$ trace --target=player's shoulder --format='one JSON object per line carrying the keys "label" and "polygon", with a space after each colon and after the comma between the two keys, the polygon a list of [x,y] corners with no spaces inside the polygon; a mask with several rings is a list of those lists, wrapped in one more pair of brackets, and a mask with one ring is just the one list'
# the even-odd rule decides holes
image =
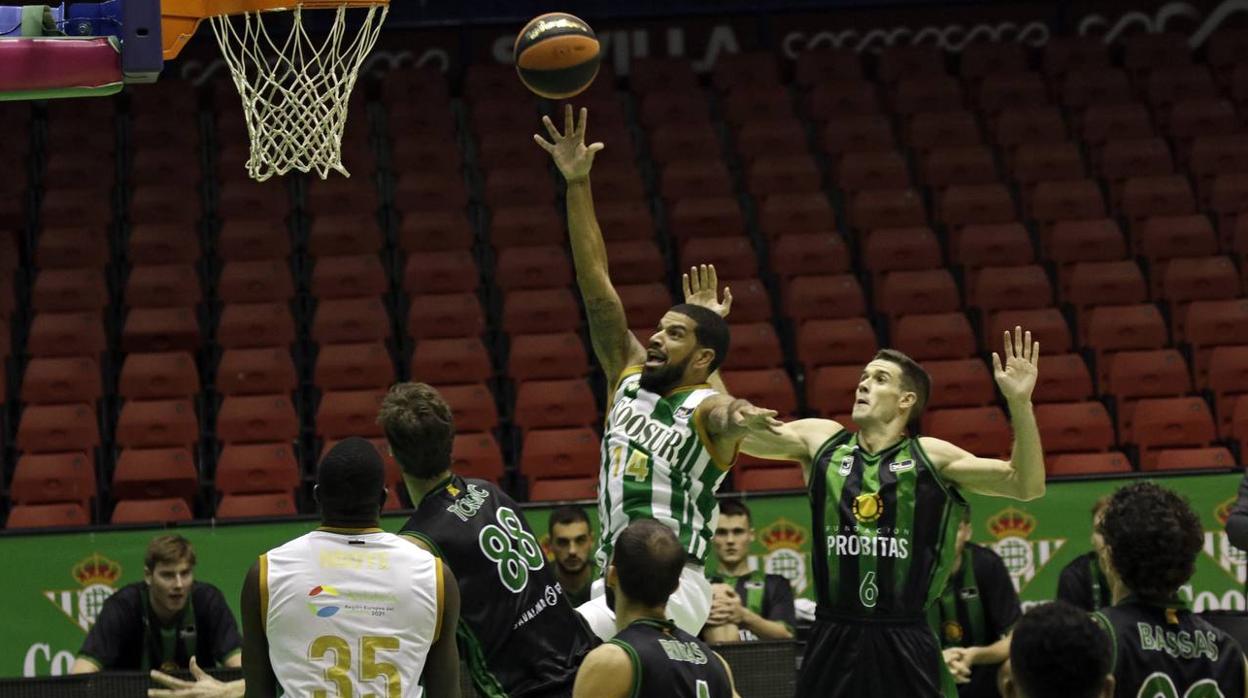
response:
{"label": "player's shoulder", "polygon": [[601,644],[586,654],[581,666],[583,671],[603,672],[604,674],[621,676],[623,672],[627,671],[631,672],[633,663],[631,646],[623,639],[616,638]]}
{"label": "player's shoulder", "polygon": [[108,597],[104,602],[106,606],[112,606],[124,609],[134,608],[136,609],[141,606],[143,597],[143,590],[144,582],[139,581],[129,584],[122,587]]}

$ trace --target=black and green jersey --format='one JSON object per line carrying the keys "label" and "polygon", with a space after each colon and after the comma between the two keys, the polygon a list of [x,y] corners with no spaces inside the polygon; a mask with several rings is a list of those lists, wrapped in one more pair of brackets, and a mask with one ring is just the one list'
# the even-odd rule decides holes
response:
{"label": "black and green jersey", "polygon": [[653,619],[642,619],[633,622],[608,642],[624,649],[631,659],[633,668],[633,686],[630,698],[732,698],[733,689],[724,664],[703,641],[679,629],[672,622]]}
{"label": "black and green jersey", "polygon": [[1060,571],[1056,598],[1091,612],[1111,605],[1111,589],[1098,561],[1096,552],[1092,551],[1079,556]]}
{"label": "black and green jersey", "polygon": [[908,437],[873,455],[858,446],[857,435],[844,430],[827,441],[816,454],[810,482],[813,516],[812,527],[821,537],[813,562],[820,616],[846,619],[923,620],[926,609],[941,595],[953,564],[956,532],[966,504],[960,494],[936,472],[917,439]]}
{"label": "black and green jersey", "polygon": [[461,655],[466,661],[478,694],[485,698],[514,698],[544,694],[561,687],[571,689],[579,663],[598,641],[561,592],[538,541],[513,500],[490,482],[452,476],[426,495],[399,533],[426,542],[456,575],[461,599],[460,621],[457,631]]}
{"label": "black and green jersey", "polygon": [[1229,635],[1191,612],[1181,600],[1175,600],[1166,604],[1156,604],[1131,597],[1092,615],[1111,635],[1114,651],[1113,673],[1116,681],[1116,695],[1149,698],[1236,698],[1245,695],[1245,660],[1243,651]]}
{"label": "black and green jersey", "polygon": [[[723,583],[733,587],[741,600],[744,607],[765,619],[782,623],[791,629],[795,627],[795,603],[791,583],[784,577],[757,569],[738,577],[720,574],[712,578],[712,582]],[[754,641],[760,639],[751,631],[741,628],[739,632],[741,641]]]}

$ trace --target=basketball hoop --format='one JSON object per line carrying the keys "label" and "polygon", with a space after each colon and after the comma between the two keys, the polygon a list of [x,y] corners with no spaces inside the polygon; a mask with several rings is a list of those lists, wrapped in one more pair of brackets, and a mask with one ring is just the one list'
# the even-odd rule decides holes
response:
{"label": "basketball hoop", "polygon": [[[377,40],[388,12],[389,0],[163,0],[166,54],[179,50],[201,19],[209,19],[240,95],[251,144],[247,173],[258,182],[296,170],[327,178],[331,170],[350,177],[341,160],[342,137],[348,117],[348,103],[361,67]],[[306,10],[332,12],[332,23],[324,37],[313,36],[304,25]],[[177,27],[190,28],[178,37]],[[180,4],[181,13],[168,12]]]}

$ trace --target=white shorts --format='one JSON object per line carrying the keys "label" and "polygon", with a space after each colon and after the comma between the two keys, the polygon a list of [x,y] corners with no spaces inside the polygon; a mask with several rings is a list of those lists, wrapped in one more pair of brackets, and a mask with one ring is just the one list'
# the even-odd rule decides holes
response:
{"label": "white shorts", "polygon": [[[709,615],[713,591],[702,567],[686,566],[682,571],[678,588],[668,600],[667,615],[681,629],[695,636],[699,635]],[[616,635],[615,614],[607,605],[605,593],[605,582],[602,577],[592,583],[591,600],[576,608],[596,634],[605,642]]]}

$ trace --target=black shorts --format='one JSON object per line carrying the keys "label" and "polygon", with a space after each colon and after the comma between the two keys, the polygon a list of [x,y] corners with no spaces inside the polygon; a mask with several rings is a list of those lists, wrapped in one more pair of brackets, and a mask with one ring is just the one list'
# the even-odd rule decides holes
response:
{"label": "black shorts", "polygon": [[941,651],[934,633],[926,623],[900,624],[822,620],[816,622],[806,648],[797,686],[797,696],[825,698],[957,698],[956,686],[944,663]]}

